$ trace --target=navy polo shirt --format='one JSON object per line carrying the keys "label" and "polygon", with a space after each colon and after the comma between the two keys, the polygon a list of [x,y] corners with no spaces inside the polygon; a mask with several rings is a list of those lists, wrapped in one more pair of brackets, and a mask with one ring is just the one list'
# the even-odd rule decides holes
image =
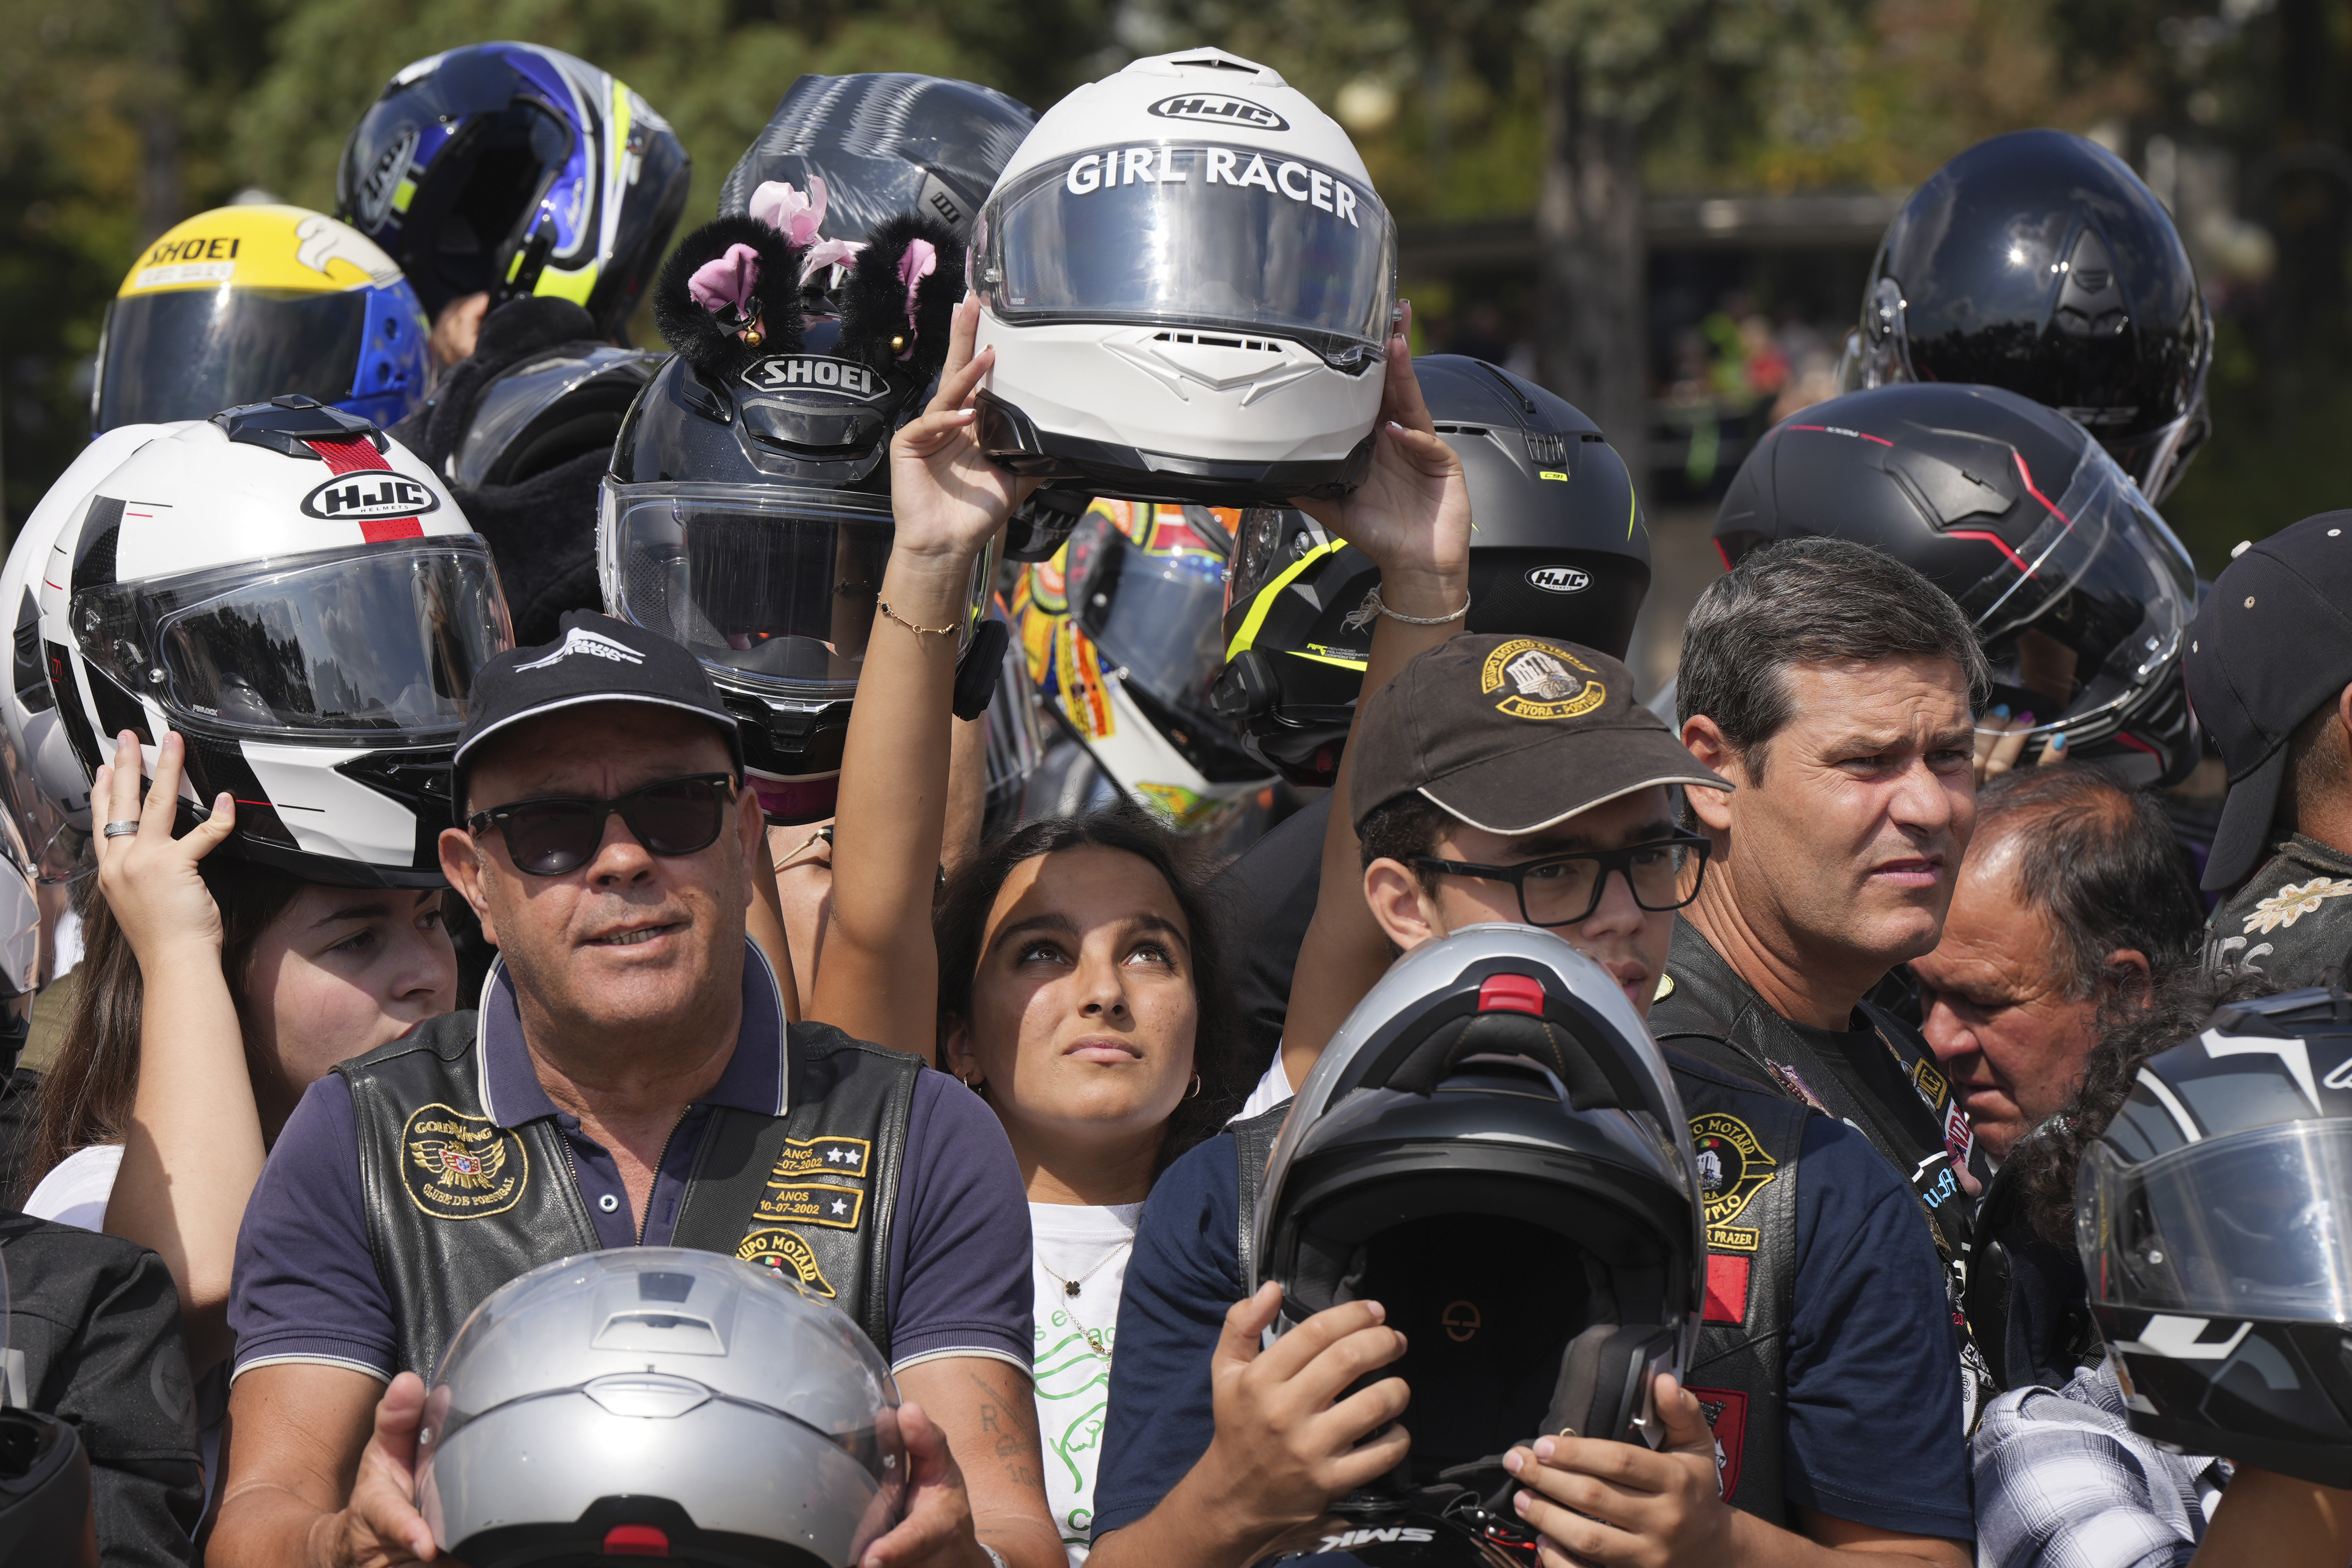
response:
{"label": "navy polo shirt", "polygon": [[[918,1075],[889,1243],[887,1299],[894,1370],[941,1355],[977,1354],[1030,1368],[1032,1287],[1028,1205],[1017,1166],[1000,1124],[981,1100],[939,1072]],[[307,1090],[272,1150],[243,1219],[228,1315],[237,1341],[236,1373],[269,1363],[309,1362],[348,1366],[388,1382],[395,1366],[394,1310],[370,1249],[351,1093],[343,1076],[330,1071]],[[780,1116],[787,1108],[789,1038],[774,976],[758,949],[746,942],[741,1022],[735,1049],[716,1085],[688,1107],[664,1150],[639,1233],[614,1157],[547,1096],[525,1044],[514,988],[502,965],[495,969],[478,1016],[476,1058],[486,1114],[509,1130],[551,1118],[566,1142],[574,1183],[604,1248],[669,1245],[688,1175],[715,1105]]]}

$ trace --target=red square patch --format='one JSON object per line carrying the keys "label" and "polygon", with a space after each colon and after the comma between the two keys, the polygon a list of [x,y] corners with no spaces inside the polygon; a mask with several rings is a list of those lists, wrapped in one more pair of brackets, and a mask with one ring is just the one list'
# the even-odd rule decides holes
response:
{"label": "red square patch", "polygon": [[1706,1260],[1706,1279],[1703,1317],[1705,1321],[1736,1324],[1745,1321],[1750,1271],[1750,1258],[1710,1252]]}
{"label": "red square patch", "polygon": [[1744,1441],[1748,1395],[1742,1392],[1690,1386],[1688,1392],[1698,1400],[1714,1434],[1719,1491],[1727,1500],[1733,1495],[1738,1481]]}

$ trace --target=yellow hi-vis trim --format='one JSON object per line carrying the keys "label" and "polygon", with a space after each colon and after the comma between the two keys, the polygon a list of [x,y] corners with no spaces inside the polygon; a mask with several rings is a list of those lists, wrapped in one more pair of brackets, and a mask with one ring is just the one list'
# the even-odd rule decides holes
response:
{"label": "yellow hi-vis trim", "polygon": [[1637,494],[1629,472],[1629,500],[1627,538],[1629,542],[1633,536],[1638,515],[1638,502]]}
{"label": "yellow hi-vis trim", "polygon": [[1314,562],[1347,546],[1345,541],[1334,541],[1306,554],[1273,580],[1254,597],[1244,621],[1229,644],[1225,656],[1227,663],[1252,647],[1276,593],[1287,586]]}
{"label": "yellow hi-vis trim", "polygon": [[587,266],[576,271],[567,271],[551,268],[543,269],[533,291],[537,297],[555,297],[570,300],[584,307],[593,289],[598,274],[598,264],[593,259]]}

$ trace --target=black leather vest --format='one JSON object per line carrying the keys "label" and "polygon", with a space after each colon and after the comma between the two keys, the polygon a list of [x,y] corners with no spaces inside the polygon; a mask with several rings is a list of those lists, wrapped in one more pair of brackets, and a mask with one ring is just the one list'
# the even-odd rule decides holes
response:
{"label": "black leather vest", "polygon": [[[336,1068],[351,1089],[371,1252],[394,1310],[397,1365],[431,1380],[444,1349],[475,1307],[496,1289],[535,1267],[601,1247],[575,1180],[566,1139],[551,1116],[509,1129],[485,1116],[477,1049],[478,1013],[467,1011],[437,1017],[394,1042]],[[888,1358],[887,1277],[890,1229],[919,1059],[854,1040],[828,1025],[790,1024],[787,1036],[788,1112],[780,1118],[715,1106],[706,1124],[674,1230],[673,1245],[730,1254],[769,1267],[850,1314]]]}

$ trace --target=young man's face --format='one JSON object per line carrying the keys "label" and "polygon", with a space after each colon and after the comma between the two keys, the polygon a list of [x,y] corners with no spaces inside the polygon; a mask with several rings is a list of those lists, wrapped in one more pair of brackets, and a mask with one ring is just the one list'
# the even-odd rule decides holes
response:
{"label": "young man's face", "polygon": [[[1674,836],[1667,789],[1657,784],[1593,807],[1536,833],[1510,837],[1452,822],[1433,848],[1433,858],[1506,868],[1554,856],[1659,842]],[[1517,893],[1510,881],[1456,874],[1434,874],[1425,888],[1414,868],[1383,858],[1366,868],[1365,891],[1374,915],[1392,942],[1406,951],[1464,927],[1485,922],[1526,921]],[[1640,909],[1624,875],[1608,874],[1598,906],[1581,921],[1549,929],[1612,973],[1638,1013],[1646,1016],[1667,958],[1675,918],[1674,911]]]}

